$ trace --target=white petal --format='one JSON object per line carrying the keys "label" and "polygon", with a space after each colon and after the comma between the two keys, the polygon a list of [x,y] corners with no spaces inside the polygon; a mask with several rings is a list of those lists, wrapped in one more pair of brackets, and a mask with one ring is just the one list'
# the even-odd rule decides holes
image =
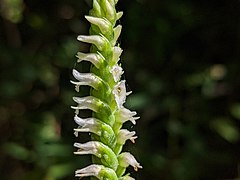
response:
{"label": "white petal", "polygon": [[112,63],[115,64],[119,61],[119,58],[121,54],[123,51],[120,47],[116,46],[114,46],[113,51]]}
{"label": "white petal", "polygon": [[119,37],[121,33],[122,27],[123,26],[119,25],[115,27],[114,30],[114,34],[113,45],[115,45],[117,41],[117,40]]}
{"label": "white petal", "polygon": [[128,152],[123,152],[125,153],[121,153],[118,158],[119,160],[119,165],[123,167],[128,167],[130,165],[134,168],[135,172],[136,170],[137,172],[138,168],[142,168],[142,167],[136,160],[133,155]]}
{"label": "white petal", "polygon": [[99,78],[99,77],[92,73],[80,73],[76,70],[74,68],[72,73],[73,75],[79,82],[76,82],[72,81],[70,82],[76,85],[76,90],[79,91],[79,86],[83,85],[87,85],[93,87],[94,89],[98,89],[99,84],[103,81]]}
{"label": "white petal", "polygon": [[136,120],[140,118],[141,117],[134,117],[137,113],[135,111],[131,111],[128,109],[124,107],[122,107],[115,113],[116,117],[116,120],[119,122],[123,123],[127,121],[131,121],[134,125],[136,124]]}
{"label": "white petal", "polygon": [[96,35],[80,35],[76,38],[80,41],[93,44],[100,50],[102,51],[105,47],[108,41],[105,40],[107,39],[102,36]]}
{"label": "white petal", "polygon": [[82,177],[93,176],[97,177],[97,178],[102,180],[104,179],[113,180],[117,180],[118,178],[114,170],[110,168],[105,167],[102,165],[92,164],[94,165],[90,165],[82,169],[75,171],[75,175],[76,177],[80,177],[80,180]]}
{"label": "white petal", "polygon": [[123,69],[118,65],[114,65],[110,71],[112,74],[115,82],[118,82],[119,81],[121,76],[123,73]]}
{"label": "white petal", "polygon": [[99,68],[102,63],[103,63],[105,59],[99,52],[97,53],[86,53],[78,52],[76,56],[78,58],[78,62],[80,62],[84,60],[87,61],[92,62],[90,63],[94,64],[95,67]]}
{"label": "white petal", "polygon": [[92,176],[96,176],[96,178],[99,174],[102,168],[102,167],[103,166],[94,164],[89,166],[88,166],[82,169],[75,171],[75,176],[78,177],[83,177]]}
{"label": "white petal", "polygon": [[101,134],[101,125],[100,123],[101,121],[95,118],[87,118],[83,119],[79,117],[76,114],[74,118],[75,122],[80,126],[76,129],[73,130],[76,132],[91,132],[96,134],[100,136]]}
{"label": "white petal", "polygon": [[120,81],[115,87],[114,86],[113,93],[115,97],[115,100],[117,104],[118,108],[123,107],[121,106],[125,103],[126,99],[126,93],[125,80],[122,80],[124,81]]}
{"label": "white petal", "polygon": [[84,144],[78,143],[74,143],[74,147],[76,147],[79,149],[75,152],[73,153],[75,154],[80,154],[78,155],[87,154],[97,155],[95,156],[100,157],[101,155],[99,151],[99,143],[96,141],[89,141],[91,142],[83,143]]}
{"label": "white petal", "polygon": [[90,16],[85,16],[86,19],[91,23],[99,27],[99,28],[103,34],[104,34],[108,33],[111,29],[111,23],[107,20],[102,18]]}
{"label": "white petal", "polygon": [[71,107],[74,109],[89,109],[95,112],[98,112],[99,106],[99,104],[97,104],[101,101],[100,100],[92,96],[89,96],[85,97],[73,97],[73,99],[77,104],[78,102],[78,106],[76,107]]}

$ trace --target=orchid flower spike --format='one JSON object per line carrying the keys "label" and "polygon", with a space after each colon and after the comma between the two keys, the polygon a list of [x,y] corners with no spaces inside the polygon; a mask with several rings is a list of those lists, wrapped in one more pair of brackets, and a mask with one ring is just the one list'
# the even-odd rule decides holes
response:
{"label": "orchid flower spike", "polygon": [[[82,42],[90,44],[90,52],[77,52],[76,57],[78,62],[72,72],[74,80],[70,81],[75,87],[76,93],[81,92],[82,85],[90,87],[89,95],[85,96],[76,95],[72,98],[75,104],[70,107],[75,110],[74,120],[77,125],[74,129],[74,134],[78,137],[79,133],[88,133],[92,136],[90,141],[82,143],[77,142],[73,145],[76,149],[74,155],[92,155],[93,164],[81,169],[75,171],[75,176],[80,178],[87,177],[94,177],[101,180],[135,180],[127,173],[125,173],[128,166],[132,166],[136,172],[141,166],[136,160],[133,155],[127,152],[121,153],[123,147],[128,139],[134,144],[137,137],[135,131],[130,131],[126,129],[121,129],[125,122],[130,121],[135,125],[138,118],[137,113],[126,108],[125,104],[127,97],[131,92],[126,92],[126,80],[122,80],[122,76],[124,72],[119,60],[123,51],[117,42],[122,30],[122,25],[116,25],[124,12],[117,12],[115,6],[119,0],[93,0],[93,7],[85,18],[91,25],[88,35],[79,35],[76,39]],[[92,64],[89,72],[80,72],[78,67],[84,60]],[[92,111],[91,117],[81,117],[81,111]]]}

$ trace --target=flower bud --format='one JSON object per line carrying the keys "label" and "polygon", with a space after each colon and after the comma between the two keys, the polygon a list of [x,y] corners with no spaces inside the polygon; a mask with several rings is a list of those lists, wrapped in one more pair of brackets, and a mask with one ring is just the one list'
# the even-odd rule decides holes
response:
{"label": "flower bud", "polygon": [[122,27],[123,26],[119,25],[117,26],[113,29],[114,33],[114,38],[112,44],[115,45],[117,41],[117,40],[119,37],[121,33]]}
{"label": "flower bud", "polygon": [[104,35],[110,32],[112,31],[110,31],[112,27],[110,22],[108,20],[101,18],[90,16],[85,16],[86,19],[91,23],[97,26]]}
{"label": "flower bud", "polygon": [[116,46],[115,45],[113,49],[113,53],[112,62],[110,62],[114,65],[118,62],[120,58],[119,58],[121,54],[123,51],[120,47]]}
{"label": "flower bud", "polygon": [[100,5],[103,9],[105,13],[105,17],[114,25],[115,25],[116,17],[116,11],[114,6],[110,4],[108,0],[101,0],[100,3]]}

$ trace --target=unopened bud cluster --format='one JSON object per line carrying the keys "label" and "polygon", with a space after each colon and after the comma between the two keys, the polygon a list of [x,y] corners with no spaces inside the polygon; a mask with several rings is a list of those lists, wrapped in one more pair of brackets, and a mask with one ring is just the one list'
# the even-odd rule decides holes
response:
{"label": "unopened bud cluster", "polygon": [[[91,44],[90,53],[77,52],[77,62],[89,61],[92,65],[89,73],[83,73],[79,72],[74,68],[73,75],[76,81],[70,81],[75,85],[75,89],[78,93],[81,86],[90,86],[91,88],[89,96],[83,97],[72,97],[76,105],[71,107],[76,110],[74,120],[78,126],[73,132],[78,137],[78,133],[85,132],[91,133],[91,141],[84,143],[74,143],[76,150],[75,154],[80,155],[85,154],[89,154],[93,155],[93,164],[74,172],[76,177],[82,177],[93,176],[101,180],[109,179],[110,180],[132,180],[129,174],[125,174],[126,169],[129,165],[133,167],[135,171],[142,167],[136,160],[133,155],[128,152],[121,152],[124,144],[128,140],[134,143],[137,137],[134,131],[131,132],[126,129],[121,129],[124,122],[131,121],[134,125],[139,117],[135,117],[136,113],[124,107],[126,96],[132,92],[126,92],[125,80],[121,80],[121,75],[124,73],[119,61],[122,50],[117,44],[117,40],[121,32],[122,26],[116,25],[116,21],[122,16],[123,12],[116,12],[115,6],[118,0],[93,0],[93,8],[88,15],[84,17],[91,23],[90,35],[81,35],[77,38],[79,41]],[[92,111],[92,117],[86,118],[80,117],[79,111],[88,109]]]}

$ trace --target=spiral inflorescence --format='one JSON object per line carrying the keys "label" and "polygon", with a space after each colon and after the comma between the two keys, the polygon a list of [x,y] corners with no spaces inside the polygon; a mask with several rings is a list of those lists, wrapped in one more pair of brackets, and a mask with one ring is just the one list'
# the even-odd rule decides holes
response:
{"label": "spiral inflorescence", "polygon": [[[118,0],[93,0],[93,7],[88,16],[84,16],[91,24],[89,35],[81,35],[77,38],[79,41],[91,44],[90,53],[77,52],[78,62],[87,61],[93,64],[92,65],[89,73],[81,73],[73,68],[73,76],[78,81],[71,81],[75,86],[76,91],[79,91],[80,86],[90,86],[91,88],[89,96],[81,97],[72,97],[77,106],[72,106],[75,111],[74,121],[79,125],[74,131],[76,136],[81,132],[87,132],[91,133],[91,141],[84,143],[75,143],[74,146],[78,150],[73,153],[81,155],[84,154],[89,154],[93,155],[93,164],[76,171],[74,176],[79,177],[93,176],[102,180],[129,180],[134,179],[125,173],[126,169],[130,164],[136,171],[142,167],[136,160],[133,155],[128,152],[122,152],[122,147],[128,139],[134,143],[137,137],[134,131],[131,132],[122,128],[123,123],[130,120],[134,125],[139,117],[135,117],[136,113],[124,107],[126,96],[132,92],[126,92],[125,80],[121,80],[123,70],[119,62],[120,57],[122,50],[117,43],[118,37],[120,36],[122,25],[116,25],[117,20],[122,16],[123,12],[116,12],[115,6]],[[86,118],[81,118],[78,112],[85,109],[92,110],[92,117]]]}

